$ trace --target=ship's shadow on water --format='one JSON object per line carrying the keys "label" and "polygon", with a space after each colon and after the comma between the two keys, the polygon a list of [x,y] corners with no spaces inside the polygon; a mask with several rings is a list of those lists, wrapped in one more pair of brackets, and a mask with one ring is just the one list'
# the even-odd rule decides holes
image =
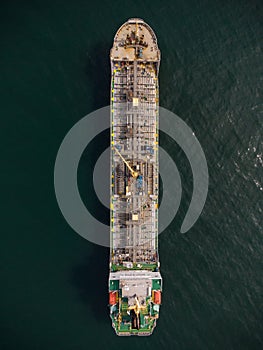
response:
{"label": "ship's shadow on water", "polygon": [[93,93],[92,100],[92,109],[95,110],[110,104],[110,88],[111,76],[110,59],[110,55],[111,43],[103,42],[94,45],[88,50],[87,57],[85,72],[87,76],[87,84],[91,85]]}
{"label": "ship's shadow on water", "polygon": [[[80,264],[72,268],[71,282],[78,292],[82,302],[90,308],[92,313],[92,317],[103,323],[107,323],[108,319],[108,292],[107,285],[109,268],[109,249],[98,245],[93,245],[91,254]],[[87,58],[85,68],[85,72],[87,79],[87,84],[91,85],[92,95],[92,111],[110,104],[110,85],[111,75],[109,53],[110,55],[110,42],[100,42],[87,49]],[[99,136],[91,143],[89,152],[84,152],[78,171],[79,175],[78,182],[79,189],[82,195],[83,202],[96,218],[106,222],[103,224],[108,224],[109,213],[103,205],[97,200],[96,205],[91,198],[91,188],[87,188],[87,180],[93,188],[93,183],[92,172],[90,168],[95,166],[96,160],[105,147],[105,141],[108,145],[111,139],[104,134],[103,141]]]}
{"label": "ship's shadow on water", "polygon": [[[102,247],[98,246],[94,246],[92,254],[85,259],[82,264],[75,266],[72,271],[71,281],[78,291],[81,299],[83,303],[87,305],[91,309],[92,313],[92,317],[96,319],[101,322],[102,320],[105,324],[108,319],[108,307],[107,309],[108,302],[107,295],[108,297],[107,282],[108,278],[109,248]],[[87,319],[89,316],[87,314]]]}
{"label": "ship's shadow on water", "polygon": [[[109,209],[102,204],[95,192],[93,181],[93,172],[98,159],[101,155],[110,145],[110,129],[107,129],[94,136],[87,146],[82,154],[78,167],[78,187],[82,200],[86,207],[93,217],[104,224],[109,225],[109,220],[110,216]],[[92,93],[91,100],[92,112],[98,109],[110,104],[110,93],[111,71],[109,54],[110,56],[110,47],[108,42],[101,42],[89,47],[86,55],[85,72],[87,83],[91,88]],[[108,181],[110,174],[110,169],[109,172],[104,176],[103,181]],[[105,122],[105,125],[110,125],[110,116],[109,114]],[[107,201],[110,202],[110,196]]]}

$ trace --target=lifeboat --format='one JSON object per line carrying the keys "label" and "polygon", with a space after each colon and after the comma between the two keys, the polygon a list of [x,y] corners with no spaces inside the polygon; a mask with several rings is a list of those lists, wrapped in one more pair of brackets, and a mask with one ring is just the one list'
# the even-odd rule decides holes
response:
{"label": "lifeboat", "polygon": [[109,305],[115,305],[117,302],[117,295],[116,291],[112,292],[109,292]]}
{"label": "lifeboat", "polygon": [[161,291],[157,290],[159,291],[154,291],[154,304],[161,304]]}

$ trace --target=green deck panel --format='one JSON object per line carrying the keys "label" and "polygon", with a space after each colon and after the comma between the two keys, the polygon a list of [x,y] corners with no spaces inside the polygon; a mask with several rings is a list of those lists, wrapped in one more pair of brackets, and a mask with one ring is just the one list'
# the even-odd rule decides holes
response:
{"label": "green deck panel", "polygon": [[144,328],[145,326],[145,319],[143,315],[141,313],[140,315],[140,322],[141,328]]}
{"label": "green deck panel", "polygon": [[121,311],[125,314],[127,314],[128,307],[128,303],[122,303],[121,306]]}
{"label": "green deck panel", "polygon": [[124,270],[148,270],[155,271],[157,264],[156,263],[152,264],[145,264],[141,263],[141,267],[138,267],[137,264],[134,264],[133,268],[129,268],[125,267],[122,265],[118,265],[112,264],[111,270],[114,272]]}
{"label": "green deck panel", "polygon": [[161,284],[161,280],[159,279],[153,279],[152,282],[152,289],[155,290],[161,290],[162,285]]}
{"label": "green deck panel", "polygon": [[149,323],[145,323],[139,330],[131,328],[131,324],[126,324],[122,323],[121,322],[120,327],[117,322],[114,322],[116,329],[117,333],[124,333],[137,334],[143,332],[151,334],[152,331],[155,323],[155,320],[151,320]]}
{"label": "green deck panel", "polygon": [[119,280],[110,280],[109,285],[109,289],[110,291],[114,291],[119,289]]}

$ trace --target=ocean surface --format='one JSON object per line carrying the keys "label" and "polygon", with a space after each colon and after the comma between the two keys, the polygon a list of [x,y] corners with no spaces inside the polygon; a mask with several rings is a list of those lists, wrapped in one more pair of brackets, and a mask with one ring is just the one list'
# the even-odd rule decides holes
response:
{"label": "ocean surface", "polygon": [[[0,350],[13,350],[155,349],[202,350],[259,350],[263,348],[263,251],[262,208],[263,181],[262,170],[263,157],[262,136],[263,99],[262,95],[263,63],[262,47],[263,29],[263,3],[258,0],[244,0],[128,1],[124,0],[91,2],[82,0],[10,1],[3,0],[0,6],[0,45],[1,186],[0,303]],[[188,160],[176,142],[161,134],[160,145],[173,157],[181,176],[183,187],[181,205],[172,223],[160,237],[161,270],[164,282],[163,303],[157,326],[152,336],[145,338],[118,338],[112,329],[107,306],[108,249],[88,242],[72,230],[63,217],[57,204],[54,190],[53,173],[57,151],[65,135],[75,123],[90,112],[109,104],[110,71],[109,54],[114,35],[119,26],[130,17],[142,17],[156,32],[162,56],[160,72],[160,105],[174,112],[191,127],[202,146],[206,156],[209,172],[209,192],[203,212],[196,224],[185,235],[179,232],[190,202],[192,193],[192,174]],[[99,202],[92,190],[92,171],[97,158],[110,143],[107,133],[98,136],[85,151],[79,166],[79,189],[84,202],[97,218],[107,223],[108,212]]]}

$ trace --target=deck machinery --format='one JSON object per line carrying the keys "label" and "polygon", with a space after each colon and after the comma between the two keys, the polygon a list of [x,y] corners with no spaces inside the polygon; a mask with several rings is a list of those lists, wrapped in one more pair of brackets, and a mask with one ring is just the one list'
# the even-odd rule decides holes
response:
{"label": "deck machinery", "polygon": [[141,19],[132,18],[122,25],[116,33],[110,55],[112,75],[111,82],[111,197],[110,239],[111,245],[110,252],[109,299],[110,315],[114,329],[118,335],[150,335],[155,327],[161,302],[162,280],[159,269],[160,265],[158,255],[158,135],[158,109],[159,103],[158,76],[160,60],[160,52],[157,45],[157,40],[152,28]]}

